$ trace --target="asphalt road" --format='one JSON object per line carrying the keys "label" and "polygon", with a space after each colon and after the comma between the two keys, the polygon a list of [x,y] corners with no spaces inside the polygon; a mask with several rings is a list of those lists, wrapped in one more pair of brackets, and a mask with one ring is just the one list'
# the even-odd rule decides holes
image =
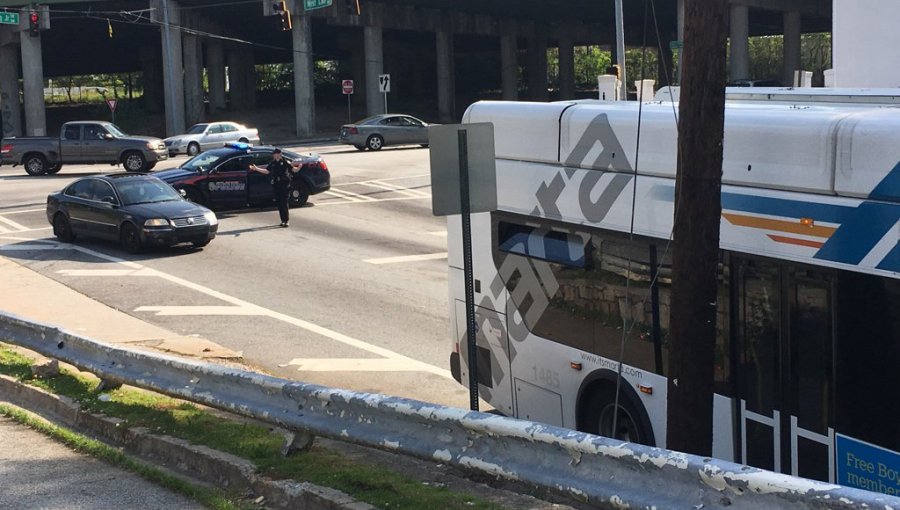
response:
{"label": "asphalt road", "polygon": [[[52,232],[42,211],[47,195],[79,176],[118,171],[110,166],[67,166],[56,176],[30,177],[20,168],[0,167],[0,253],[103,303],[142,319],[184,335],[198,335],[243,353],[245,362],[282,377],[357,390],[398,395],[467,408],[467,391],[449,376],[450,342],[447,299],[446,222],[431,215],[427,148],[391,148],[375,153],[334,145],[298,149],[322,154],[331,170],[333,191],[312,197],[311,205],[291,211],[291,228],[280,230],[277,210],[220,211],[219,237],[203,250],[176,248],[129,256],[115,244],[81,240],[73,247],[52,243]],[[157,166],[161,170],[184,161],[183,157]]]}

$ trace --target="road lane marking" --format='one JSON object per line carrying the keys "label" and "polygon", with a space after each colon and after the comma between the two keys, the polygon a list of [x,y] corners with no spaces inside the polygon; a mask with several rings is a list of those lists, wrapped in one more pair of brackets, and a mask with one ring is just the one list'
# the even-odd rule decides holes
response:
{"label": "road lane marking", "polygon": [[332,188],[325,193],[336,194],[340,197],[355,201],[370,201],[372,202],[380,200],[373,197],[352,192],[336,188]]}
{"label": "road lane marking", "polygon": [[429,260],[437,260],[447,258],[448,254],[447,252],[440,253],[416,255],[381,258],[366,259],[364,262],[377,265],[400,263],[413,262]]}
{"label": "road lane marking", "polygon": [[448,234],[446,230],[442,230],[444,231],[436,231],[428,232],[428,235],[430,235],[438,237],[447,237]]}
{"label": "road lane marking", "polygon": [[4,216],[0,215],[0,223],[3,223],[17,231],[26,231],[30,229],[25,226],[13,221],[3,217]]}
{"label": "road lane marking", "polygon": [[[130,268],[143,270],[142,272],[165,280],[242,308],[258,311],[258,315],[268,317],[289,324],[349,346],[386,358],[396,360],[409,366],[411,371],[414,366],[420,371],[440,376],[449,379],[453,379],[450,371],[415,359],[399,353],[340,333],[307,321],[274,311],[167,273],[150,268],[143,265],[113,256],[82,246],[59,243],[55,241],[49,241],[43,245],[29,245],[36,249],[70,249],[108,261],[120,264]],[[1,251],[7,246],[0,246]]]}
{"label": "road lane marking", "polygon": [[[316,207],[340,205],[371,203],[376,203],[398,201],[421,200],[421,197],[397,197],[395,198],[389,198],[375,199],[371,201],[354,201],[347,199],[347,201],[339,201],[316,203],[313,205]],[[343,196],[338,198],[344,198]]]}
{"label": "road lane marking", "polygon": [[5,234],[15,232],[0,225],[0,234]]}
{"label": "road lane marking", "polygon": [[11,211],[7,211],[2,213],[3,216],[14,214],[30,213],[35,212],[46,212],[46,209],[42,208],[40,209],[30,209]]}
{"label": "road lane marking", "polygon": [[133,311],[138,312],[156,312],[155,315],[160,316],[237,316],[266,315],[256,309],[252,309],[235,306],[140,306]]}
{"label": "road lane marking", "polygon": [[431,195],[420,191],[398,186],[391,185],[380,181],[370,181],[372,182],[361,183],[362,185],[384,190],[395,192],[408,197],[415,198],[431,198]]}
{"label": "road lane marking", "polygon": [[310,358],[299,358],[291,360],[288,364],[290,366],[298,366],[297,371],[320,372],[345,371],[348,372],[414,372],[419,371],[417,367],[411,367],[401,360],[378,358],[365,358],[359,359],[337,358],[326,359]]}
{"label": "road lane marking", "polygon": [[[6,245],[0,246],[0,251],[19,251],[42,250],[46,251],[53,250],[58,250],[68,248],[65,246],[59,245],[37,244],[15,244],[13,245]],[[34,240],[28,239],[30,241]]]}
{"label": "road lane marking", "polygon": [[112,277],[129,276],[152,276],[152,275],[141,270],[127,269],[65,269],[59,270],[56,273],[68,276]]}

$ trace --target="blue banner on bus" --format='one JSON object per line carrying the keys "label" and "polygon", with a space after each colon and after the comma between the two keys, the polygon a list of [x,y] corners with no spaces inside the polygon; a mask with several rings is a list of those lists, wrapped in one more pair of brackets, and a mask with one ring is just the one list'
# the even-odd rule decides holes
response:
{"label": "blue banner on bus", "polygon": [[886,494],[894,496],[900,496],[900,454],[874,445],[845,436],[836,434],[836,469],[837,483],[844,486],[857,488]]}

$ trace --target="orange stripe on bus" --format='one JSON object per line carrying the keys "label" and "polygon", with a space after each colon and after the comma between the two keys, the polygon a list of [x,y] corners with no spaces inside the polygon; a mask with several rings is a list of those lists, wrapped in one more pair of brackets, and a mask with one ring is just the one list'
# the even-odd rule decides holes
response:
{"label": "orange stripe on bus", "polygon": [[809,247],[814,248],[820,248],[825,244],[821,242],[802,239],[786,237],[772,234],[768,234],[768,237],[777,242],[796,245]]}
{"label": "orange stripe on bus", "polygon": [[732,225],[791,233],[825,238],[829,238],[836,230],[836,228],[813,225],[809,226],[801,224],[799,220],[795,222],[793,221],[779,220],[740,215],[729,213],[723,213],[723,215]]}

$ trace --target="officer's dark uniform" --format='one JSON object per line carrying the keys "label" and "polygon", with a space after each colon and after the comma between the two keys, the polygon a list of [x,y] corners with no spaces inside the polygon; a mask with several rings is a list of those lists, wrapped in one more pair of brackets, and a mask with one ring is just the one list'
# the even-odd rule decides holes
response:
{"label": "officer's dark uniform", "polygon": [[271,180],[273,187],[273,192],[278,208],[282,224],[285,225],[289,222],[289,208],[288,203],[289,199],[292,175],[292,164],[283,158],[279,161],[271,161],[266,167],[270,174]]}

